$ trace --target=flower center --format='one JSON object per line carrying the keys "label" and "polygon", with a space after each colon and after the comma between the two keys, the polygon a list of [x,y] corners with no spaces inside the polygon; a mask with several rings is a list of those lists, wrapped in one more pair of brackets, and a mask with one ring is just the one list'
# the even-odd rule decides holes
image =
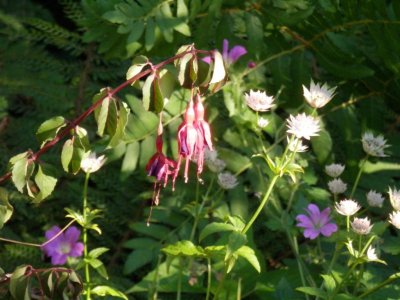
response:
{"label": "flower center", "polygon": [[63,241],[60,245],[60,249],[61,253],[66,254],[67,254],[71,251],[71,247],[70,243],[64,242]]}

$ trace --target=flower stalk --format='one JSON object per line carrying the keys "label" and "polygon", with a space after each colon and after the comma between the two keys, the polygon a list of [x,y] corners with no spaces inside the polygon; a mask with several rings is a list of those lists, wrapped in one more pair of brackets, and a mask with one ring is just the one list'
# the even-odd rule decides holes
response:
{"label": "flower stalk", "polygon": [[88,184],[90,176],[90,172],[86,173],[83,190],[83,220],[84,224],[83,229],[83,235],[84,253],[83,262],[84,260],[85,280],[85,286],[86,300],[90,300],[91,298],[91,288],[89,264],[87,261],[88,255],[87,234],[87,212],[88,208],[87,203],[87,196]]}

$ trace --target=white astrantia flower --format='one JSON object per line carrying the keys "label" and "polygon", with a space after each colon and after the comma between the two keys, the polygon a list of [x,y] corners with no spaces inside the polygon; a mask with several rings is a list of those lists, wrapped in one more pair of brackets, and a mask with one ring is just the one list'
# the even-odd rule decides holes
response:
{"label": "white astrantia flower", "polygon": [[308,150],[308,146],[303,144],[302,140],[300,139],[295,139],[293,140],[289,137],[287,137],[287,139],[288,147],[289,151],[293,152],[297,152],[297,153],[301,152],[305,152]]}
{"label": "white astrantia flower", "polygon": [[347,188],[347,184],[343,182],[339,177],[328,182],[328,187],[332,194],[340,194],[345,192]]}
{"label": "white astrantia flower", "polygon": [[400,211],[394,211],[390,214],[389,215],[389,222],[398,229],[400,229]]}
{"label": "white astrantia flower", "polygon": [[346,216],[351,216],[353,215],[361,209],[361,207],[356,201],[349,199],[345,199],[338,202],[335,205],[335,207],[336,211],[340,214]]}
{"label": "white astrantia flower", "polygon": [[208,149],[206,149],[204,157],[205,161],[207,166],[212,172],[217,173],[221,172],[226,166],[226,163],[222,160],[217,157],[218,153],[214,150],[212,151]]}
{"label": "white astrantia flower", "polygon": [[88,152],[81,162],[81,169],[86,173],[92,173],[98,171],[104,164],[106,160],[105,156],[103,155],[99,157],[96,157],[96,153],[94,152]]}
{"label": "white astrantia flower", "polygon": [[390,146],[391,145],[386,145],[386,141],[382,135],[378,135],[375,137],[371,132],[367,132],[363,134],[362,139],[361,139],[364,151],[368,154],[372,156],[379,157],[384,157],[388,156],[384,153],[384,149]]}
{"label": "white astrantia flower", "polygon": [[367,201],[370,206],[375,207],[382,207],[384,200],[384,198],[382,194],[377,192],[373,190],[370,190],[367,194]]}
{"label": "white astrantia flower", "polygon": [[389,186],[389,193],[388,191],[390,201],[392,206],[396,211],[400,211],[400,190],[398,190],[395,188],[393,188],[393,191]]}
{"label": "white astrantia flower", "polygon": [[335,178],[340,176],[343,172],[345,168],[345,166],[341,164],[337,164],[333,163],[329,165],[326,165],[325,167],[325,171],[330,177],[334,177]]}
{"label": "white astrantia flower", "polygon": [[354,232],[361,235],[365,235],[369,234],[373,226],[367,216],[364,218],[354,218],[353,222],[351,222],[351,226]]}
{"label": "white astrantia flower", "polygon": [[268,126],[269,122],[267,119],[261,117],[261,118],[258,119],[257,125],[261,128],[266,128],[264,127]]}
{"label": "white astrantia flower", "polygon": [[245,93],[245,100],[248,106],[255,111],[262,112],[268,111],[270,109],[274,106],[274,99],[272,96],[268,96],[265,92],[260,91],[256,91],[250,90],[248,94]]}
{"label": "white astrantia flower", "polygon": [[291,115],[289,116],[288,123],[288,128],[287,132],[293,134],[298,138],[304,138],[308,140],[313,136],[318,136],[318,133],[320,130],[319,120],[311,116],[308,116],[304,113],[295,116]]}
{"label": "white astrantia flower", "polygon": [[303,94],[306,100],[309,104],[311,106],[315,108],[320,108],[324,106],[333,98],[335,91],[336,88],[329,88],[327,84],[322,85],[316,84],[315,85],[313,81],[311,81],[309,91],[303,84]]}
{"label": "white astrantia flower", "polygon": [[238,183],[237,179],[234,175],[229,172],[226,172],[218,174],[218,182],[220,186],[224,189],[231,189],[235,187]]}

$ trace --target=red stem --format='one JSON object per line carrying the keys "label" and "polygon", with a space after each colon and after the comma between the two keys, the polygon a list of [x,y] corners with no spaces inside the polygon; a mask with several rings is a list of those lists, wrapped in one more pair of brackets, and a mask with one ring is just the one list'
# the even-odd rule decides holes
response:
{"label": "red stem", "polygon": [[[45,153],[58,143],[62,139],[69,134],[71,130],[86,119],[96,108],[100,106],[103,101],[106,97],[112,97],[123,89],[128,86],[132,83],[151,73],[180,58],[189,53],[196,54],[197,52],[202,53],[210,53],[209,51],[199,50],[192,48],[190,50],[180,53],[156,65],[151,68],[145,70],[111,90],[97,101],[93,104],[84,112],[81,115],[71,122],[50,141],[44,145],[41,149],[31,155],[30,160],[32,162],[37,161],[41,155]],[[0,184],[1,184],[11,178],[12,173],[9,172],[0,177]]]}

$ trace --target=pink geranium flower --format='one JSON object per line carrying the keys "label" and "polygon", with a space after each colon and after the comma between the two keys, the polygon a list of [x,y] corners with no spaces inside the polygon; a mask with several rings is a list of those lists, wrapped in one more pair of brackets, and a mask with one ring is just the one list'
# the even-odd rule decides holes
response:
{"label": "pink geranium flower", "polygon": [[[49,257],[51,257],[51,263],[54,265],[62,265],[66,263],[68,257],[77,257],[81,256],[84,248],[84,244],[78,241],[80,234],[80,230],[74,226],[70,226],[66,231],[62,233],[56,238],[42,247],[43,252]],[[45,236],[48,241],[58,234],[61,230],[58,226],[54,226],[46,232]]]}
{"label": "pink geranium flower", "polygon": [[305,228],[304,233],[304,237],[311,239],[315,239],[321,234],[324,236],[328,237],[338,230],[337,225],[331,221],[330,216],[330,212],[331,212],[330,208],[326,208],[321,212],[317,205],[313,204],[309,204],[306,210],[307,215],[301,214],[296,217],[298,224],[295,226]]}

